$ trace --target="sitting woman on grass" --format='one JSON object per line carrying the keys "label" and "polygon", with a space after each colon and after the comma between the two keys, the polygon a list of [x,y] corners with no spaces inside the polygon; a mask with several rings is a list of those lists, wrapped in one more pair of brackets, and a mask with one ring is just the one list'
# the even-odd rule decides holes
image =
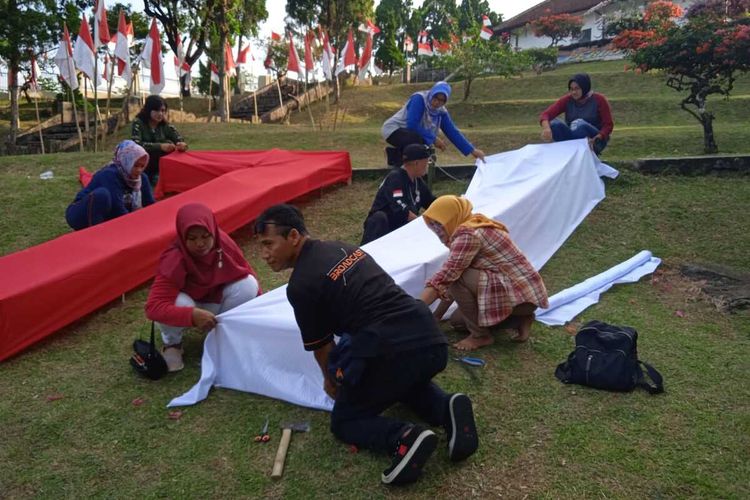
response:
{"label": "sitting woman on grass", "polygon": [[[572,76],[568,82],[568,93],[559,99],[545,110],[540,116],[540,124],[542,128],[542,139],[546,142],[557,142],[577,139],[588,138],[590,148],[598,155],[603,151],[607,144],[614,126],[609,103],[604,95],[591,91],[591,80],[588,74],[582,73]],[[555,117],[564,113],[564,122]]]}
{"label": "sitting woman on grass", "polygon": [[162,351],[170,372],[181,370],[183,366],[182,336],[184,328],[194,326],[205,332],[214,328],[217,323],[216,315],[231,309],[256,297],[260,291],[256,274],[233,239],[218,227],[213,213],[207,206],[197,203],[192,203],[179,208],[176,218],[176,238],[162,254],[154,282],[151,287],[145,308],[147,318],[158,323],[164,345]]}
{"label": "sitting woman on grass", "polygon": [[65,216],[67,223],[75,230],[80,230],[129,213],[154,203],[154,198],[148,180],[143,172],[150,157],[143,148],[130,140],[124,140],[115,149],[113,161],[95,173],[87,186],[78,192],[73,202],[67,207]]}
{"label": "sitting woman on grass", "polygon": [[512,339],[521,342],[528,340],[536,307],[548,307],[547,291],[541,277],[511,239],[505,226],[479,213],[472,213],[472,205],[467,199],[450,195],[439,197],[423,214],[425,223],[449,249],[449,256],[439,271],[428,280],[420,298],[429,305],[439,298],[443,299],[434,315],[440,319],[454,299],[459,307],[451,318],[451,323],[456,329],[468,331],[470,335],[453,346],[460,350],[472,350],[492,344],[494,340],[492,329],[515,329],[519,333]]}
{"label": "sitting woman on grass", "polygon": [[175,128],[167,122],[167,105],[165,100],[157,95],[152,95],[146,98],[144,105],[132,123],[132,140],[141,145],[149,153],[150,157],[146,170],[146,174],[152,186],[155,187],[158,180],[160,158],[175,151],[185,152],[188,147]]}

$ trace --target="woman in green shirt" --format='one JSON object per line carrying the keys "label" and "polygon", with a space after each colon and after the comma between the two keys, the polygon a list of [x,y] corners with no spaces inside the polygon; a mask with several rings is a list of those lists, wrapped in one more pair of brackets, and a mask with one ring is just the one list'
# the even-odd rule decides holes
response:
{"label": "woman in green shirt", "polygon": [[132,124],[132,140],[143,147],[149,154],[149,162],[145,172],[152,186],[155,187],[159,176],[159,161],[161,157],[174,151],[186,151],[188,147],[175,128],[167,122],[166,116],[167,112],[167,105],[164,99],[157,95],[152,95],[146,98],[144,106],[137,115]]}

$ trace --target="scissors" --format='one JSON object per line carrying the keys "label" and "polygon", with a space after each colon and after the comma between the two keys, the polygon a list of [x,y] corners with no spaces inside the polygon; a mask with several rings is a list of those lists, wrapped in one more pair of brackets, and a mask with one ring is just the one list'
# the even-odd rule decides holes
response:
{"label": "scissors", "polygon": [[254,441],[258,443],[264,443],[269,441],[270,437],[268,433],[269,418],[267,417],[265,421],[264,425],[260,433],[259,434],[255,436]]}

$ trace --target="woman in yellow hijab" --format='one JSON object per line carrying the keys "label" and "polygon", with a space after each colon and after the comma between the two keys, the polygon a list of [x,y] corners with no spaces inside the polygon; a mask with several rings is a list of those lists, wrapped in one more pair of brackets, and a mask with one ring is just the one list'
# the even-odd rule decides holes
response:
{"label": "woman in yellow hijab", "polygon": [[473,350],[493,343],[492,326],[496,329],[515,329],[518,333],[513,340],[521,342],[528,339],[536,307],[548,307],[547,292],[541,277],[521,251],[511,240],[506,226],[479,213],[472,213],[473,208],[469,200],[448,194],[435,200],[423,215],[426,224],[450,250],[448,257],[439,271],[428,280],[420,299],[429,305],[439,298],[444,299],[435,314],[440,318],[453,300],[457,301],[458,309],[450,319],[454,328],[467,330],[470,335],[453,346],[460,350]]}

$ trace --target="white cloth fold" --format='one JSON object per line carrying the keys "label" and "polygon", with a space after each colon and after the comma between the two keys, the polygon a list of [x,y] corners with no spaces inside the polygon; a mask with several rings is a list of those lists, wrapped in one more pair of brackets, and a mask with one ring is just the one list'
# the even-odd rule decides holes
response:
{"label": "white cloth fold", "polygon": [[[590,150],[585,140],[539,145],[529,145],[521,149],[487,157],[487,164],[478,163],[476,173],[466,193],[477,211],[499,220],[508,226],[513,239],[537,269],[541,268],[586,216],[604,197],[604,185],[598,175],[600,161]],[[211,385],[260,394],[308,407],[329,410],[333,402],[324,394],[322,376],[312,354],[304,351],[292,309],[286,298],[286,287],[281,287],[220,315],[217,329],[206,337],[201,379],[191,390],[170,402],[168,406],[182,406],[196,403],[207,397]],[[408,293],[418,297],[428,277],[437,271],[447,255],[447,250],[420,218],[363,247]]]}
{"label": "white cloth fold", "polygon": [[549,307],[545,309],[539,309],[536,313],[536,320],[548,325],[563,325],[585,309],[598,302],[600,295],[616,284],[636,282],[645,275],[654,272],[662,260],[653,256],[651,252],[644,250],[627,260],[570,288],[565,289],[549,298]]}

